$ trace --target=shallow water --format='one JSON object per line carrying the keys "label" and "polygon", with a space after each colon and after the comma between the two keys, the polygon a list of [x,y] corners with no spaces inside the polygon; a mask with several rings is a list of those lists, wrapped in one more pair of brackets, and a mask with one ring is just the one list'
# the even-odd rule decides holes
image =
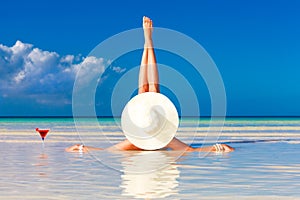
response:
{"label": "shallow water", "polygon": [[[96,132],[97,128],[87,121],[84,128],[86,132],[78,135],[72,119],[0,119],[0,144],[2,154],[0,158],[0,199],[131,199],[135,198],[148,199],[258,199],[300,199],[300,119],[227,119],[222,135],[216,134],[208,140],[203,140],[207,135],[208,120],[200,121],[200,126],[196,132],[192,131],[195,119],[188,119],[183,121],[179,130],[178,138],[188,142],[193,142],[195,146],[201,146],[203,141],[207,141],[206,146],[216,141],[228,143],[236,149],[233,153],[223,154],[194,152],[182,154],[182,152],[167,151],[127,152],[110,152],[103,151],[87,153],[70,153],[64,152],[64,148],[76,143],[82,142],[86,144],[100,147],[107,146],[122,140],[123,136],[117,124],[112,120],[101,121],[100,125],[105,136]],[[50,132],[45,141],[45,147],[43,148],[39,135],[33,130],[37,127],[51,128]]]}

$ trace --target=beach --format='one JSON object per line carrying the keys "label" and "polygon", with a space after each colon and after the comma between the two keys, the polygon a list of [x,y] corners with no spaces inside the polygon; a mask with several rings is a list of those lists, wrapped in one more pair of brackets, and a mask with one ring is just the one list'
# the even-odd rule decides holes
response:
{"label": "beach", "polygon": [[[235,148],[235,152],[227,153],[181,153],[169,151],[153,151],[117,152],[97,151],[86,153],[67,153],[63,149],[74,144],[82,143],[86,145],[106,148],[124,139],[120,124],[120,119],[102,118],[95,120],[85,119],[75,120],[71,118],[0,118],[0,142],[2,154],[0,168],[0,199],[7,199],[131,199],[135,198],[150,199],[226,199],[230,198],[239,199],[296,199],[300,198],[300,161],[299,157],[300,149],[300,118],[228,118],[223,122],[218,120],[211,122],[210,118],[181,118],[179,128],[176,137],[195,147],[211,145],[215,143],[225,143]],[[34,128],[45,128],[50,129],[43,147],[41,138]]]}

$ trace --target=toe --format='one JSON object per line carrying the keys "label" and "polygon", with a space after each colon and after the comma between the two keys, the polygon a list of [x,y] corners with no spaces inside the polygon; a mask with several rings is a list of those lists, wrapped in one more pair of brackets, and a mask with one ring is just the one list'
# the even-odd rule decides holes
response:
{"label": "toe", "polygon": [[149,18],[145,16],[144,15],[143,21],[146,23],[150,23],[151,22],[150,18]]}

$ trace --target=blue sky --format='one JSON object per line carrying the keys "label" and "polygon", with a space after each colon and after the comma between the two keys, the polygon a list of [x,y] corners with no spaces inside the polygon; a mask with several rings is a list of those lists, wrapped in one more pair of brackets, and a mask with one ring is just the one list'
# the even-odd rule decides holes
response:
{"label": "blue sky", "polygon": [[[12,1],[1,2],[0,25],[0,116],[67,116],[72,115],[72,92],[75,76],[78,69],[84,65],[101,66],[101,60],[83,60],[88,56],[89,52],[101,42],[114,35],[126,30],[141,27],[141,19],[143,15],[149,16],[153,19],[155,26],[172,29],[183,33],[194,39],[205,48],[216,64],[223,79],[227,98],[227,116],[300,116],[300,93],[299,89],[300,81],[299,77],[300,73],[300,2],[296,0],[254,1],[241,1],[237,0],[225,1],[197,0],[173,1],[98,1],[94,0],[76,1],[60,1],[56,0],[46,1]],[[98,115],[110,115],[110,101],[112,88],[118,79],[139,62],[141,52],[138,51],[118,59],[104,74],[107,80],[98,86],[96,98],[96,109]],[[173,67],[186,76],[198,93],[201,104],[201,115],[209,115],[211,106],[208,92],[200,76],[193,76],[193,70],[180,70],[177,65]],[[179,59],[175,62],[169,60],[176,59],[165,52],[158,52],[157,59],[170,65],[178,63],[189,69],[188,65]],[[164,93],[172,96],[165,87]],[[191,116],[193,108],[189,108]]]}

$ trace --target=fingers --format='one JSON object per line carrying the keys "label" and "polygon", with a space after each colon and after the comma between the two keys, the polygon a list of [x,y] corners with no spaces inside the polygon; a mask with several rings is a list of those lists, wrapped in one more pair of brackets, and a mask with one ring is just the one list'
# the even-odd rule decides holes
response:
{"label": "fingers", "polygon": [[87,152],[87,148],[84,146],[80,144],[75,144],[77,145],[74,145],[65,149],[66,152]]}
{"label": "fingers", "polygon": [[222,146],[224,150],[224,152],[230,152],[234,151],[234,148],[231,147],[225,144],[222,144]]}
{"label": "fingers", "polygon": [[234,148],[231,147],[225,144],[218,144],[218,143],[213,146],[214,147],[214,151],[219,153],[222,152],[229,152],[234,151]]}

